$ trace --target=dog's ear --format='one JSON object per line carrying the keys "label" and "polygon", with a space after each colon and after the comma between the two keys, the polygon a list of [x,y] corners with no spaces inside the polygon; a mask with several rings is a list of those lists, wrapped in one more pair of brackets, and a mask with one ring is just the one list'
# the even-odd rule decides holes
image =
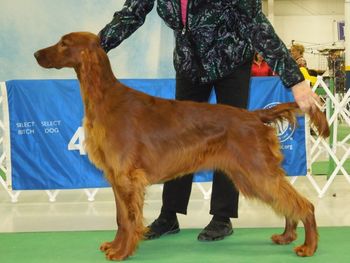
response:
{"label": "dog's ear", "polygon": [[81,59],[80,80],[83,89],[88,93],[87,95],[94,98],[98,100],[102,98],[102,90],[101,84],[102,68],[99,62],[97,54],[88,49],[86,49],[80,52]]}

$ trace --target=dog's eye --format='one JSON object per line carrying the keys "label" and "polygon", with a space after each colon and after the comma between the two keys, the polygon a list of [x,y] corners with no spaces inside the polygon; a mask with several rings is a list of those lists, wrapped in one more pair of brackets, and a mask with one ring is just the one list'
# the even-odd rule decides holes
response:
{"label": "dog's eye", "polygon": [[69,41],[65,39],[60,41],[60,46],[63,47],[67,47],[69,45]]}

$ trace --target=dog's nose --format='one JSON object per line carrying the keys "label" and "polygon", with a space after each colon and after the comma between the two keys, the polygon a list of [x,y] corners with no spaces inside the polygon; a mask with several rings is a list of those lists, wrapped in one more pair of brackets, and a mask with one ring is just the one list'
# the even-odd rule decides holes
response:
{"label": "dog's nose", "polygon": [[39,51],[36,51],[34,54],[34,56],[37,60],[39,56]]}

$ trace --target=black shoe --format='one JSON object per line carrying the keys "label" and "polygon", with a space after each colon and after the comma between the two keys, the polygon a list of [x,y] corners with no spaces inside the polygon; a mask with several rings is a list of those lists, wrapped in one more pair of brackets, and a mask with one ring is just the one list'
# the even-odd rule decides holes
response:
{"label": "black shoe", "polygon": [[146,240],[155,239],[160,237],[164,235],[173,234],[177,233],[180,231],[179,224],[177,218],[173,220],[169,220],[162,218],[157,218],[152,224],[148,226],[149,230],[149,231],[145,233],[144,238]]}
{"label": "black shoe", "polygon": [[224,239],[227,236],[231,235],[233,232],[231,221],[227,222],[223,222],[219,221],[211,220],[211,222],[202,230],[198,236],[198,240],[201,241],[215,241]]}

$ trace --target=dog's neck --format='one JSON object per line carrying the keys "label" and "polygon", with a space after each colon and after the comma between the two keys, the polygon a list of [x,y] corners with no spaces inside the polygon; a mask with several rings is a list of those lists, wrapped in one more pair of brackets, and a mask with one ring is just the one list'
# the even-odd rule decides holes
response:
{"label": "dog's neck", "polygon": [[89,57],[84,59],[89,61],[83,62],[74,68],[77,74],[78,79],[83,86],[86,85],[90,86],[93,85],[95,90],[103,90],[112,86],[117,82],[117,80],[113,73],[107,54],[100,48],[96,49]]}
{"label": "dog's neck", "polygon": [[74,68],[77,74],[78,79],[80,83],[82,99],[83,99],[85,110],[85,114],[93,114],[97,107],[102,103],[108,89],[115,87],[118,81],[114,75],[107,54],[101,49],[99,48],[93,51],[81,64]]}

